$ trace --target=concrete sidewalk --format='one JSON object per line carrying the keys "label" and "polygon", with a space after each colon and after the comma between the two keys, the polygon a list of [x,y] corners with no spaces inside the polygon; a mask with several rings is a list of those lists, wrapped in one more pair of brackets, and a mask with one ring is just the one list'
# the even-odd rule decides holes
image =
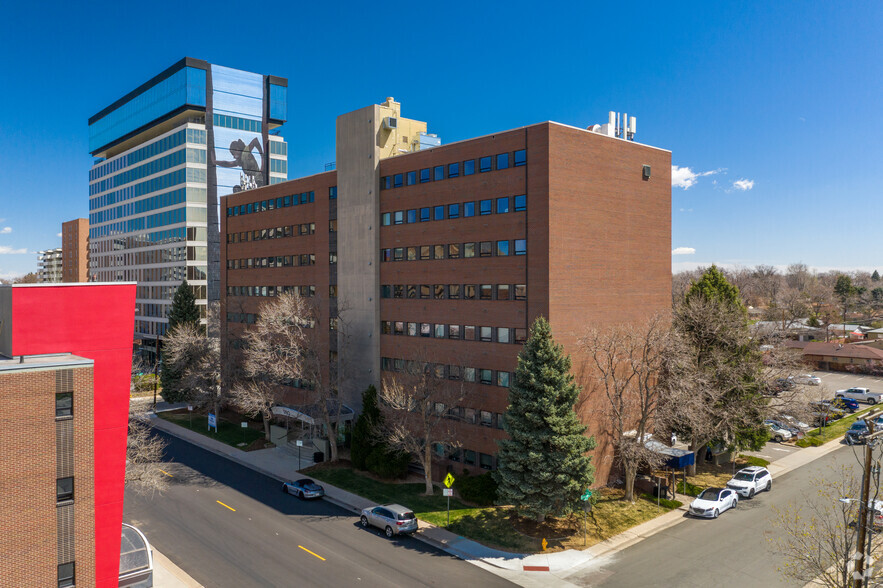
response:
{"label": "concrete sidewalk", "polygon": [[[415,537],[461,559],[475,563],[486,569],[501,571],[501,575],[524,585],[539,585],[535,581],[523,582],[522,573],[544,572],[553,574],[617,552],[659,532],[686,520],[686,510],[693,497],[678,495],[677,499],[682,502],[683,506],[637,526],[584,550],[567,550],[553,553],[529,554],[511,553],[490,548],[420,520]],[[291,481],[298,473],[298,460],[284,449],[276,448],[245,452],[152,415],[151,424],[156,428],[280,481]],[[772,463],[768,468],[774,478],[807,464],[841,447],[840,442],[832,441],[822,446],[802,449]],[[375,504],[361,497],[323,482],[326,493],[326,500],[355,513]],[[557,580],[551,575],[548,580]]]}
{"label": "concrete sidewalk", "polygon": [[197,582],[159,551],[152,547],[154,568],[153,577],[153,585],[157,588],[204,588]]}

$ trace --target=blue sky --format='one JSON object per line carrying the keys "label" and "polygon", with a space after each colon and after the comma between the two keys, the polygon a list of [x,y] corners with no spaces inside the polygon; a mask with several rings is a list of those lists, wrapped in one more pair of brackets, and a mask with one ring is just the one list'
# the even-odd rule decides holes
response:
{"label": "blue sky", "polygon": [[87,118],[184,56],[289,79],[289,120],[281,134],[289,141],[289,176],[315,174],[334,158],[335,116],[393,96],[403,104],[403,116],[424,120],[446,143],[546,120],[581,126],[605,122],[608,109],[638,116],[637,141],[671,150],[677,184],[672,189],[672,257],[674,270],[709,264],[738,265],[805,263],[818,269],[883,269],[883,248],[879,236],[883,213],[883,192],[876,174],[883,157],[882,67],[880,57],[882,3],[660,3],[600,5],[521,2],[285,3],[159,2],[140,7],[132,3],[7,2],[0,28],[0,130],[6,160],[0,172],[0,278],[35,270],[37,250],[60,246],[61,222],[88,215]]}

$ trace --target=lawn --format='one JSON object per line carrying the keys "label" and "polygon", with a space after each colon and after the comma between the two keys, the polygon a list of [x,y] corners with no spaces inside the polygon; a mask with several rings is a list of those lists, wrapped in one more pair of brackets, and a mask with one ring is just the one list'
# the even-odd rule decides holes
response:
{"label": "lawn", "polygon": [[553,519],[541,527],[529,521],[514,519],[511,507],[473,507],[456,498],[451,498],[450,525],[447,524],[447,500],[437,488],[434,496],[423,496],[424,483],[398,483],[382,481],[339,464],[321,464],[309,470],[311,476],[377,503],[399,503],[413,509],[419,519],[447,529],[459,535],[489,546],[505,550],[525,553],[542,551],[541,543],[543,538],[547,538],[549,551],[590,546],[655,517],[681,505],[677,503],[657,506],[655,499],[640,498],[631,504],[621,501],[622,491],[602,488],[592,512],[586,517],[587,537],[583,536],[583,514],[561,519]]}
{"label": "lawn", "polygon": [[873,406],[837,420],[825,427],[818,428],[809,431],[804,439],[797,441],[796,445],[800,447],[818,446],[834,439],[841,439],[853,423],[874,408]]}
{"label": "lawn", "polygon": [[157,413],[159,417],[176,424],[240,449],[247,450],[258,448],[263,448],[256,441],[263,440],[264,434],[262,429],[251,428],[251,422],[249,428],[242,428],[240,422],[230,422],[222,419],[218,419],[217,434],[214,430],[208,431],[208,416],[194,413],[190,415],[187,410],[181,411],[165,411]]}

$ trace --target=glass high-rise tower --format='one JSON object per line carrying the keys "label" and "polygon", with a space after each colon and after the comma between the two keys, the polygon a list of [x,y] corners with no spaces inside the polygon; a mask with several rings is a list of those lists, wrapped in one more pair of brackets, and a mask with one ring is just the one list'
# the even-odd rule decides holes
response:
{"label": "glass high-rise tower", "polygon": [[89,175],[90,281],[137,281],[135,339],[151,339],[165,334],[173,292],[185,278],[193,288],[199,305],[218,300],[220,271],[219,212],[223,196],[287,180],[287,145],[277,132],[287,117],[287,79],[232,69],[186,57],[89,119],[89,150],[95,159]]}

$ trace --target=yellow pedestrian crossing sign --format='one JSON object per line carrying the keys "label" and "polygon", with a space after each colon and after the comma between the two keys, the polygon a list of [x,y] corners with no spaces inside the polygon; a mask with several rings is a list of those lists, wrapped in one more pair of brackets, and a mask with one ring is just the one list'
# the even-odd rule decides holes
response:
{"label": "yellow pedestrian crossing sign", "polygon": [[445,479],[444,478],[444,483],[447,488],[450,488],[453,484],[455,480],[451,473],[448,473]]}

